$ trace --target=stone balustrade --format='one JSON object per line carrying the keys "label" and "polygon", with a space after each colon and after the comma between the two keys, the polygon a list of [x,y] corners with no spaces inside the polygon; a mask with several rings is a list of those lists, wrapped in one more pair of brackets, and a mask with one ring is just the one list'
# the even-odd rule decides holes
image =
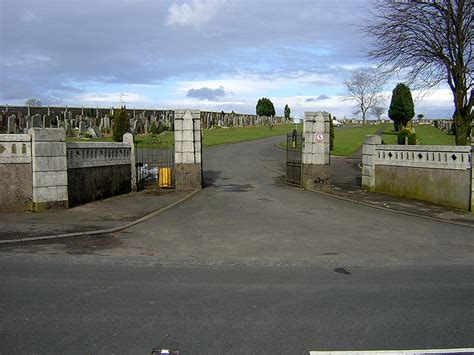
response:
{"label": "stone balustrade", "polygon": [[419,167],[437,169],[445,169],[468,170],[471,168],[471,146],[462,147],[458,146],[443,146],[435,145],[431,146],[425,145],[416,145],[412,146],[398,145],[377,145],[375,149],[375,164],[414,167]]}
{"label": "stone balustrade", "polygon": [[67,162],[68,169],[98,167],[102,166],[123,165],[131,164],[131,145],[124,143],[94,142],[67,142]]}

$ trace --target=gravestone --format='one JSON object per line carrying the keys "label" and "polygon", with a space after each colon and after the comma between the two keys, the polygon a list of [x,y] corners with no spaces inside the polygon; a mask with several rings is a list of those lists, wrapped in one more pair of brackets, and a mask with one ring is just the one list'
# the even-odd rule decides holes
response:
{"label": "gravestone", "polygon": [[51,128],[51,118],[52,117],[45,115],[43,117],[42,127],[45,128]]}
{"label": "gravestone", "polygon": [[16,130],[16,119],[15,115],[10,115],[8,118],[7,129],[7,133],[10,134],[14,134]]}
{"label": "gravestone", "polygon": [[79,124],[79,132],[80,134],[86,131],[87,131],[86,124],[86,122],[80,121]]}
{"label": "gravestone", "polygon": [[31,119],[31,128],[41,128],[42,126],[42,119],[40,115],[39,114],[35,114]]}

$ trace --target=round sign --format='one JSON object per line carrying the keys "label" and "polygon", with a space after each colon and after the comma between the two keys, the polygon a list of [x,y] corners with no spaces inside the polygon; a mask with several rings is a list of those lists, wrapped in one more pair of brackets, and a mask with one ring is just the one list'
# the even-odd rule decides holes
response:
{"label": "round sign", "polygon": [[316,136],[316,141],[319,142],[323,142],[324,140],[324,134],[322,133],[317,133]]}

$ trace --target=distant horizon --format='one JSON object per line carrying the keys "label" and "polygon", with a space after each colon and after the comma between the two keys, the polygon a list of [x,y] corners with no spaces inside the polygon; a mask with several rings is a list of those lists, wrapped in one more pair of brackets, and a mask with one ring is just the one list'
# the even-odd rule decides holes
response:
{"label": "distant horizon", "polygon": [[[233,112],[237,114],[256,115],[256,113],[242,112],[233,110],[229,111],[221,111],[200,109],[191,107],[170,108],[164,107],[128,107],[125,105],[126,109],[131,111],[135,110],[139,112],[142,111],[173,111],[177,109],[188,109],[192,110],[196,109],[205,112],[223,112],[227,114]],[[122,107],[124,105],[110,106],[93,106],[61,105],[42,105],[40,106],[30,106],[31,109],[47,109],[48,107],[52,109],[59,108],[67,108],[73,110],[77,110],[81,109],[88,110],[97,110],[95,109],[104,110],[117,109]],[[340,120],[358,120],[362,121],[362,117],[347,117],[343,116],[342,118],[329,112],[333,118]],[[18,107],[27,108],[28,106],[24,104],[23,105],[11,104],[7,103],[0,106],[2,110],[8,106],[9,109]],[[452,117],[448,118],[436,117],[430,117],[424,116],[422,120],[452,120]],[[366,118],[367,121],[379,121],[377,118],[371,116]],[[296,116],[290,115],[291,119],[303,120],[300,116]],[[391,119],[387,116],[379,118],[381,120],[389,120]],[[314,112],[325,111],[323,110],[316,110],[311,111],[304,111],[307,112]],[[276,114],[277,117],[284,117],[280,114]],[[412,120],[418,119],[415,114]]]}

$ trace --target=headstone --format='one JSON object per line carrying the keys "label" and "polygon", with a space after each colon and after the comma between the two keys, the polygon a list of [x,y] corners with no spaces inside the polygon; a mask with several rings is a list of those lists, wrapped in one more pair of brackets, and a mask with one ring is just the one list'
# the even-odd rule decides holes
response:
{"label": "headstone", "polygon": [[66,136],[69,137],[74,137],[75,135],[71,125],[69,122],[65,121]]}
{"label": "headstone", "polygon": [[46,115],[43,116],[43,120],[42,124],[43,128],[51,128],[51,117]]}
{"label": "headstone", "polygon": [[39,114],[35,114],[31,119],[31,128],[41,128],[42,126],[42,119],[40,115]]}
{"label": "headstone", "polygon": [[91,127],[89,127],[88,126],[87,131],[93,139],[94,138],[98,138],[100,133],[98,135],[98,133],[95,128]]}
{"label": "headstone", "polygon": [[87,131],[86,124],[86,122],[80,121],[79,124],[79,133],[83,133],[83,132]]}
{"label": "headstone", "polygon": [[8,117],[7,132],[9,134],[14,134],[15,132],[16,125],[15,121],[16,119],[15,115],[11,115]]}

